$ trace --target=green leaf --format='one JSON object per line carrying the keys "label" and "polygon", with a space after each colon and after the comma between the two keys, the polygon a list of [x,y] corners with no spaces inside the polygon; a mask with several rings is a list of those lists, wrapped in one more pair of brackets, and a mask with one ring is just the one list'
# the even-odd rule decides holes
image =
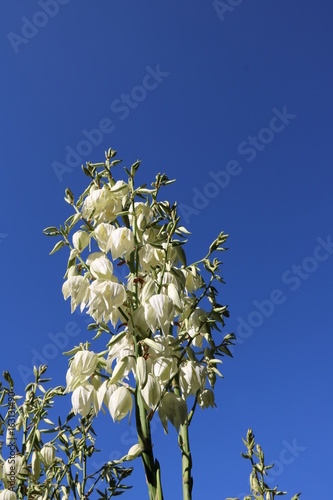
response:
{"label": "green leaf", "polygon": [[108,343],[107,346],[110,347],[117,343],[118,342],[123,339],[123,337],[128,333],[125,331],[122,332],[116,335],[114,335]]}
{"label": "green leaf", "polygon": [[50,255],[54,254],[56,252],[66,245],[66,243],[62,240],[57,243],[49,254]]}
{"label": "green leaf", "polygon": [[228,356],[233,357],[232,353],[230,351],[226,346],[222,345],[218,346],[219,351],[223,353]]}
{"label": "green leaf", "polygon": [[54,236],[61,235],[61,233],[58,228],[54,227],[55,226],[51,226],[49,227],[48,227],[43,230],[43,234],[47,236]]}

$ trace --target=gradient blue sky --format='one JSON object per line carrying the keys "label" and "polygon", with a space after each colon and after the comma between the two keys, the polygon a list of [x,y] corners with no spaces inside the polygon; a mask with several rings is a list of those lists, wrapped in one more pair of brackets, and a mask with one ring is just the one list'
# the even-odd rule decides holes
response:
{"label": "gradient blue sky", "polygon": [[[42,2],[17,0],[2,3],[0,19],[2,72],[1,79],[1,145],[2,179],[0,245],[2,266],[1,335],[1,370],[8,369],[17,380],[17,392],[25,386],[25,375],[37,354],[49,363],[49,373],[57,384],[63,384],[67,362],[49,334],[72,333],[67,347],[90,338],[84,317],[70,315],[69,304],[63,301],[61,287],[67,252],[47,256],[55,241],[42,236],[42,228],[60,223],[71,214],[62,196],[67,185],[78,196],[87,182],[77,163],[102,160],[106,148],[115,148],[128,166],[138,158],[142,159],[141,180],[150,182],[159,170],[178,180],[164,195],[177,201],[190,231],[189,260],[196,260],[221,230],[230,234],[222,272],[227,284],[221,288],[222,303],[228,303],[231,314],[225,332],[236,331],[240,340],[234,350],[234,359],[224,361],[224,381],[218,381],[216,395],[218,409],[199,413],[191,426],[195,481],[193,498],[223,498],[248,493],[249,464],[239,456],[247,429],[251,425],[267,459],[277,463],[275,482],[291,495],[303,490],[303,500],[331,497],[332,401],[332,191],[332,3],[323,1],[231,1],[225,13],[212,2],[183,0],[178,2],[60,0],[54,16],[40,15]],[[162,465],[165,498],[180,498],[180,460],[174,431],[165,438],[158,422],[154,428],[154,449]],[[105,452],[101,458],[119,458],[135,441],[125,422],[112,426],[109,417],[98,416],[97,426]],[[130,499],[147,498],[142,468],[138,460],[132,479],[136,487],[125,496]],[[101,126],[102,132],[91,137],[93,146],[85,135]],[[73,151],[79,150],[79,158],[73,159]]]}

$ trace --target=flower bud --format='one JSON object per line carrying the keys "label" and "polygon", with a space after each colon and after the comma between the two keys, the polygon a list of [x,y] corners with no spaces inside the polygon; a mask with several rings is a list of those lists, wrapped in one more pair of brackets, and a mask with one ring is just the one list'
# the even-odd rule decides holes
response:
{"label": "flower bud", "polygon": [[20,414],[17,418],[15,425],[16,431],[19,432],[23,424],[23,419],[21,415]]}
{"label": "flower bud", "polygon": [[7,489],[4,489],[0,494],[0,500],[17,500],[17,497],[15,492],[11,490]]}
{"label": "flower bud", "polygon": [[11,446],[9,445],[15,441],[14,428],[15,427],[9,426],[7,427],[6,436],[6,446]]}
{"label": "flower bud", "polygon": [[55,450],[54,446],[50,443],[46,443],[41,450],[41,454],[44,465],[44,466],[48,467],[54,462],[55,456]]}
{"label": "flower bud", "polygon": [[64,486],[61,486],[62,496],[61,500],[68,500],[69,498],[69,493],[68,489]]}
{"label": "flower bud", "polygon": [[119,360],[114,369],[112,373],[112,376],[110,380],[110,384],[114,384],[125,377],[128,373],[128,370],[129,360],[128,356],[124,356],[123,358]]}
{"label": "flower bud", "polygon": [[141,231],[145,231],[147,224],[151,217],[151,208],[147,205],[141,202],[135,202],[134,205],[134,212],[132,206],[130,207],[129,214],[129,218],[132,226],[133,228],[134,222],[134,221],[135,216],[137,220],[136,224],[137,228]]}
{"label": "flower bud", "polygon": [[137,227],[140,231],[144,231],[147,225],[147,220],[144,214],[140,214],[137,220]]}
{"label": "flower bud", "polygon": [[25,401],[28,402],[30,401],[31,397],[33,397],[33,392],[31,391],[27,391],[26,394]]}
{"label": "flower bud", "polygon": [[254,493],[259,493],[260,489],[258,481],[254,472],[252,472],[250,476],[250,483],[251,491]]}
{"label": "flower bud", "polygon": [[23,457],[20,455],[15,455],[15,456],[8,458],[5,462],[3,466],[3,470],[4,482],[5,486],[10,486],[10,487],[16,484],[18,474],[22,471],[23,467]]}
{"label": "flower bud", "polygon": [[147,367],[145,359],[143,357],[139,357],[137,360],[136,371],[136,376],[137,382],[141,390],[144,387],[147,381]]}
{"label": "flower bud", "polygon": [[26,453],[29,455],[32,448],[32,443],[31,439],[27,441],[26,448]]}
{"label": "flower bud", "polygon": [[132,460],[140,456],[143,450],[142,446],[138,443],[137,443],[130,448],[126,456],[126,460]]}
{"label": "flower bud", "polygon": [[32,473],[35,481],[36,480],[37,481],[38,480],[40,476],[41,466],[41,456],[35,450],[32,455],[32,463],[31,461],[32,467]]}

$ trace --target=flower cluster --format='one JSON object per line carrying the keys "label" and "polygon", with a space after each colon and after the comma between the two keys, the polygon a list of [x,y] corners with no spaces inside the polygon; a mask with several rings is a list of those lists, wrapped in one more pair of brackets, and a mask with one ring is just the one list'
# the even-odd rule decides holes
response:
{"label": "flower cluster", "polygon": [[[130,475],[132,469],[121,466],[121,462],[131,460],[143,452],[140,444],[131,447],[126,456],[117,461],[109,461],[97,470],[94,454],[97,451],[95,433],[92,428],[93,418],[92,414],[75,420],[73,427],[70,422],[74,416],[72,410],[64,420],[60,415],[55,425],[49,418],[49,412],[54,409],[55,400],[64,397],[65,387],[45,388],[51,380],[45,378],[46,365],[34,369],[34,382],[29,383],[25,390],[25,398],[14,393],[14,383],[8,371],[3,373],[4,383],[0,379],[0,438],[6,434],[6,447],[0,451],[0,500],[13,500],[27,498],[37,500],[53,499],[58,500],[67,500],[71,498],[83,499],[91,496],[94,491],[104,490],[103,497],[110,498],[110,493],[116,494],[127,488],[122,481]],[[72,362],[73,369],[82,369],[81,384],[90,374],[89,364],[93,366],[95,362],[90,352],[86,351],[80,358],[80,366]],[[94,479],[93,484],[86,484],[91,472]]]}
{"label": "flower cluster", "polygon": [[[106,352],[96,353],[81,345],[74,350],[67,376],[67,391],[72,393],[72,404],[75,413],[85,416],[91,411],[96,415],[105,404],[115,422],[132,412],[133,398],[141,397],[146,411],[153,415],[156,410],[166,431],[168,420],[177,428],[187,420],[188,411],[186,401],[191,395],[201,408],[215,407],[213,387],[217,376],[222,376],[217,367],[223,355],[231,355],[228,346],[234,338],[232,334],[225,336],[217,346],[213,338],[213,330],[224,326],[224,317],[228,315],[227,309],[216,301],[217,292],[213,282],[222,280],[219,274],[219,260],[209,258],[215,250],[221,250],[227,236],[222,233],[212,244],[204,259],[187,266],[184,248],[188,232],[180,223],[176,206],[157,199],[161,187],[171,183],[167,176],[158,174],[150,190],[145,185],[135,189],[134,180],[140,162],[134,164],[128,173],[128,182],[121,180],[115,181],[111,173],[113,167],[119,162],[112,159],[116,152],[109,150],[104,164],[89,164],[83,169],[91,179],[90,185],[75,204],[73,195],[68,189],[66,200],[76,211],[66,222],[64,229],[49,228],[44,231],[47,235],[61,234],[64,240],[58,243],[54,250],[66,245],[70,248],[68,268],[62,290],[65,299],[70,298],[72,313],[78,306],[95,321],[91,328],[98,330],[98,336],[105,332],[110,336]],[[117,277],[119,266],[127,268],[126,277],[120,281]],[[77,222],[82,226],[70,237],[70,232]]]}

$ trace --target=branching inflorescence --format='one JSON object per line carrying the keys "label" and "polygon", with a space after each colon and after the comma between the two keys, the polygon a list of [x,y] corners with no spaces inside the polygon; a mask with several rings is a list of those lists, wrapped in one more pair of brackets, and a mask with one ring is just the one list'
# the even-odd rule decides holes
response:
{"label": "branching inflorescence", "polygon": [[[21,444],[8,430],[9,409],[0,422],[0,436],[7,429],[7,438],[14,447],[13,458],[4,459],[0,452],[0,473],[5,489],[0,492],[0,500],[63,498],[85,499],[98,494],[106,500],[125,491],[129,487],[121,483],[132,471],[120,464],[140,456],[143,462],[150,500],[163,500],[160,465],[154,456],[150,425],[152,418],[159,418],[167,434],[169,422],[176,428],[182,460],[183,499],[191,500],[193,484],[189,429],[195,411],[215,406],[214,388],[217,376],[222,377],[220,369],[223,356],[230,356],[235,334],[222,334],[228,314],[227,306],[219,303],[217,285],[223,282],[220,272],[222,262],[215,256],[223,250],[227,235],[221,232],[209,247],[204,258],[188,264],[184,248],[190,233],[181,225],[176,205],[160,199],[160,189],[174,182],[164,174],[158,174],[151,187],[134,185],[140,161],[125,169],[127,181],[115,179],[114,172],[121,161],[115,159],[116,151],[108,149],[105,162],[81,167],[91,183],[76,201],[72,192],[67,188],[65,200],[75,211],[60,228],[49,227],[43,231],[46,236],[61,236],[50,254],[65,247],[70,252],[62,290],[65,299],[70,298],[72,313],[79,307],[93,319],[88,328],[93,334],[93,341],[80,344],[66,353],[70,357],[65,386],[47,390],[42,385],[49,380],[41,378],[47,367],[34,368],[35,382],[27,386],[25,402],[19,406],[13,392],[13,381],[7,372],[4,377],[10,387],[0,386],[0,406],[6,407],[4,400],[7,395],[12,399],[11,418],[16,431],[21,433]],[[88,460],[96,451],[92,424],[94,418],[106,406],[114,422],[131,415],[134,408],[138,441],[122,459],[107,463],[97,471],[88,472]],[[251,493],[246,499],[270,500],[285,493],[267,487],[264,477],[271,466],[265,466],[261,448],[254,449],[254,437],[250,429],[245,442],[249,453],[242,455],[252,462]],[[56,427],[47,416],[55,398],[70,393],[72,406],[67,419]],[[93,348],[98,338],[105,339],[102,352]],[[73,429],[68,422],[77,415],[80,423]],[[43,432],[55,434],[47,443],[42,438]],[[106,484],[103,492],[100,485],[104,480]],[[46,423],[50,429],[39,429]]]}
{"label": "branching inflorescence", "polygon": [[[206,408],[215,406],[214,391],[216,376],[223,377],[218,368],[224,355],[232,356],[228,347],[235,338],[233,334],[221,336],[221,329],[228,314],[227,307],[218,303],[216,282],[223,282],[220,273],[221,262],[211,254],[222,250],[227,237],[222,231],[210,246],[205,257],[188,265],[184,248],[188,231],[180,223],[180,218],[177,214],[177,204],[158,200],[161,188],[172,183],[165,174],[158,174],[151,188],[135,185],[135,178],[140,162],[135,162],[129,170],[125,168],[129,181],[116,180],[113,174],[120,161],[114,159],[116,151],[108,150],[105,163],[89,164],[82,169],[90,179],[90,185],[75,203],[71,190],[67,189],[65,199],[73,208],[75,212],[60,229],[53,227],[45,229],[44,234],[63,236],[51,253],[67,245],[70,252],[63,290],[65,299],[70,298],[72,313],[77,307],[88,312],[94,322],[88,327],[96,332],[95,338],[105,334],[107,342],[104,352],[94,352],[89,345],[80,345],[73,351],[67,376],[67,391],[71,392],[74,412],[84,416],[91,411],[96,415],[105,404],[114,422],[121,420],[135,408],[139,444],[152,497],[157,493],[162,497],[158,463],[153,457],[149,423],[157,412],[166,432],[169,421],[179,432],[179,442],[183,457],[183,478],[189,499],[192,485],[188,432],[188,426],[196,407]],[[127,274],[123,281],[118,280],[115,270],[120,266],[126,266]],[[194,400],[190,414],[186,403],[191,395]],[[217,340],[213,338],[214,330],[217,334]]]}

